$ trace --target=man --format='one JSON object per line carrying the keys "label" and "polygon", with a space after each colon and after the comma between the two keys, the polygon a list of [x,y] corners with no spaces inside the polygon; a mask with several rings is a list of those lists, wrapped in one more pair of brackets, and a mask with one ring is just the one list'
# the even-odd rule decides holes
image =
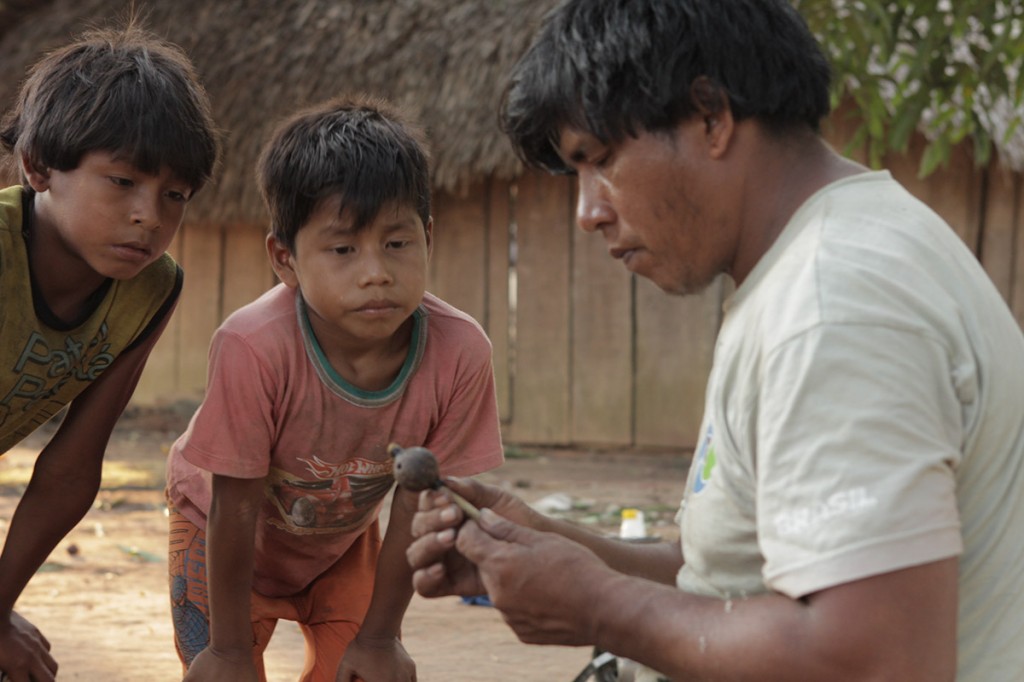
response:
{"label": "man", "polygon": [[828,112],[828,67],[819,47],[794,9],[783,0],[570,0],[552,14],[514,72],[503,105],[503,124],[523,159],[533,165],[578,175],[578,226],[604,236],[611,256],[671,294],[698,292],[722,272],[737,284],[726,308],[708,384],[702,433],[680,508],[681,546],[645,546],[617,542],[542,516],[506,492],[469,481],[452,481],[452,488],[486,510],[479,522],[466,521],[443,493],[424,493],[412,530],[419,538],[408,550],[416,588],[424,596],[486,592],[523,642],[596,646],[646,665],[672,680],[1013,680],[1024,668],[1024,466],[1024,335],[975,258],[946,224],[890,178],[839,157],[818,135],[818,123]]}

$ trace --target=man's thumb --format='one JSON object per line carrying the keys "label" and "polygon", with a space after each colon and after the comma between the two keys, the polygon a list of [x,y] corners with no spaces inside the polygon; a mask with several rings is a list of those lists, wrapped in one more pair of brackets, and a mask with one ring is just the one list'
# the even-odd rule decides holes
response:
{"label": "man's thumb", "polygon": [[507,541],[515,541],[519,526],[506,519],[488,508],[481,509],[478,524],[487,534],[496,539]]}

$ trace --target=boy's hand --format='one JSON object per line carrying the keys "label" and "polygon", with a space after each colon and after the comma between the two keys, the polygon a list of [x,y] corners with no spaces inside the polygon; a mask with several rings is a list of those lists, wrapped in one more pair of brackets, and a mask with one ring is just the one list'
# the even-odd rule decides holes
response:
{"label": "boy's hand", "polygon": [[397,638],[379,639],[357,637],[349,646],[340,664],[336,677],[336,682],[417,682],[416,671],[414,662]]}
{"label": "boy's hand", "polygon": [[5,675],[2,679],[14,682],[54,682],[58,667],[57,661],[50,655],[50,643],[35,626],[13,611],[8,618],[0,619],[0,675]]}
{"label": "boy's hand", "polygon": [[259,676],[250,652],[245,652],[241,655],[235,656],[228,656],[217,652],[208,646],[194,658],[182,682],[259,682]]}

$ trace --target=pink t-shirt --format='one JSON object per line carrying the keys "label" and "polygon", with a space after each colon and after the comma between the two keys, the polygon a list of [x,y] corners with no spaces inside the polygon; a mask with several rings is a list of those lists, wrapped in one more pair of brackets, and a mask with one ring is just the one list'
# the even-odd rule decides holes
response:
{"label": "pink t-shirt", "polygon": [[294,291],[281,284],[230,316],[216,332],[211,343],[207,394],[187,429],[170,450],[168,469],[168,498],[188,518],[203,528],[211,499],[211,474],[242,478],[266,478],[265,500],[258,518],[253,588],[269,597],[296,594],[333,564],[378,516],[380,504],[393,483],[391,459],[386,450],[389,443],[426,446],[436,455],[443,475],[474,475],[498,466],[503,460],[489,340],[474,319],[428,293],[414,315],[415,323],[407,359],[392,385],[381,391],[363,391],[346,382],[327,362],[308,324],[303,303]]}

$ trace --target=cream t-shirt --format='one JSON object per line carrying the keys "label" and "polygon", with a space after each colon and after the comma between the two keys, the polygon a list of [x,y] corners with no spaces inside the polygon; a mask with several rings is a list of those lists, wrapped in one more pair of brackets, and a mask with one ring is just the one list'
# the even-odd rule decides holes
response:
{"label": "cream t-shirt", "polygon": [[702,432],[679,513],[685,562],[676,581],[687,592],[734,600],[773,590],[795,598],[850,581],[959,555],[959,679],[981,682],[1018,679],[1024,664],[1024,335],[975,257],[947,225],[882,171],[853,176],[823,188],[800,208],[773,246],[728,301],[709,380]]}

